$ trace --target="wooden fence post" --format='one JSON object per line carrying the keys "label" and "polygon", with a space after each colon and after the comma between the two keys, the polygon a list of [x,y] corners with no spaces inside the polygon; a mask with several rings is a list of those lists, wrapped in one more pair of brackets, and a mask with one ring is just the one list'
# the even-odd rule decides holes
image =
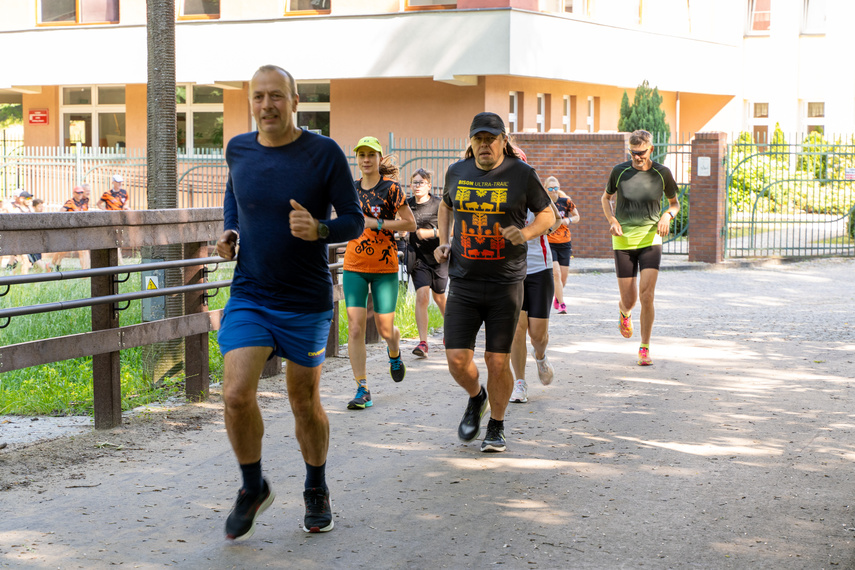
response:
{"label": "wooden fence post", "polygon": [[[209,395],[210,380],[209,373],[209,351],[208,332],[185,337],[185,393],[188,401],[206,401]],[[208,308],[205,296],[206,290],[187,292],[184,297],[184,315],[207,312]],[[206,258],[209,250],[207,242],[184,243],[184,259]],[[205,281],[204,268],[203,264],[184,267],[184,285],[194,285]]]}
{"label": "wooden fence post", "polygon": [[[120,361],[120,351],[93,356],[94,425],[96,429],[109,429],[121,425],[122,415]],[[92,330],[97,331],[108,329],[116,329],[116,335],[120,336],[118,311],[113,305],[102,304],[93,306],[91,310]],[[98,297],[118,294],[118,286],[113,275],[91,277],[91,297]],[[118,266],[118,249],[91,250],[91,268]]]}

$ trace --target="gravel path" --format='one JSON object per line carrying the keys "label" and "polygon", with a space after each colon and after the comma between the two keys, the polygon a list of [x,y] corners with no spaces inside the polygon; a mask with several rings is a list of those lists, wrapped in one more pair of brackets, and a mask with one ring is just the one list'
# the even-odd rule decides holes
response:
{"label": "gravel path", "polygon": [[549,388],[538,385],[533,361],[528,363],[529,404],[511,405],[506,421],[508,452],[488,456],[456,440],[456,427],[465,405],[464,392],[449,378],[441,349],[422,361],[408,355],[415,342],[405,345],[408,376],[400,385],[389,380],[381,346],[370,347],[368,374],[376,406],[360,413],[344,409],[355,389],[346,359],[328,359],[322,390],[333,430],[328,471],[337,528],[325,536],[301,532],[303,469],[282,380],[265,381],[261,398],[266,420],[264,467],[278,496],[251,540],[230,546],[223,541],[223,523],[238,487],[238,472],[223,429],[217,395],[209,403],[150,413],[121,428],[0,450],[0,497],[7,513],[0,521],[0,566],[105,568],[119,564],[148,569],[176,565],[191,568],[483,568],[497,563],[509,568],[855,568],[855,515],[852,508],[855,416],[849,391],[855,376],[855,260],[830,259],[779,265],[743,265],[661,273],[657,290],[657,319],[650,351],[656,365],[644,369],[635,364],[638,339],[625,340],[617,333],[617,286],[607,264],[579,261],[568,283],[569,315],[553,317],[549,355],[556,369],[556,381]]}

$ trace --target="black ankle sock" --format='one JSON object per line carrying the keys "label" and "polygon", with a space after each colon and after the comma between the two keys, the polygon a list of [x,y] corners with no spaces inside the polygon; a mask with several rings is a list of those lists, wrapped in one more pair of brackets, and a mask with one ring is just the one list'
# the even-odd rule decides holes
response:
{"label": "black ankle sock", "polygon": [[325,463],[320,466],[313,466],[306,463],[306,472],[305,487],[306,489],[313,488],[326,488],[325,477]]}
{"label": "black ankle sock", "polygon": [[243,477],[243,488],[249,493],[253,495],[261,494],[263,487],[261,461],[248,464],[241,464],[240,467]]}
{"label": "black ankle sock", "polygon": [[503,420],[496,420],[491,417],[489,420],[488,425],[488,429],[491,428],[497,428],[495,429],[503,430]]}
{"label": "black ankle sock", "polygon": [[474,397],[470,397],[470,401],[471,400],[475,401],[484,399],[486,396],[486,392],[483,386],[481,386],[480,389],[479,394]]}

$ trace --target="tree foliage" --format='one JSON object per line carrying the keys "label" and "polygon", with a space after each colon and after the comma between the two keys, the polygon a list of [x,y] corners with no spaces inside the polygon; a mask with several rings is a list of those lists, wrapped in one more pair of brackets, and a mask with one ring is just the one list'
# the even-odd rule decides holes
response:
{"label": "tree foliage", "polygon": [[23,120],[22,109],[22,105],[18,104],[0,104],[0,130],[4,129],[10,126],[22,124]]}
{"label": "tree foliage", "polygon": [[662,141],[670,135],[670,128],[665,119],[665,112],[661,109],[662,97],[655,86],[651,89],[647,80],[644,80],[642,84],[636,89],[633,104],[629,103],[627,92],[625,91],[622,98],[620,110],[620,118],[618,124],[618,130],[622,132],[630,132],[641,129],[648,131],[654,135],[654,141],[658,141],[656,134],[660,134],[658,140]]}

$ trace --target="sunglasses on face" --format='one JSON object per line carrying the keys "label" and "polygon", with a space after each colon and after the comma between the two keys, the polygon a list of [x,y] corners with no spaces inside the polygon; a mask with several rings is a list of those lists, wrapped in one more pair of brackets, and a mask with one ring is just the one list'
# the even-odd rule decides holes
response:
{"label": "sunglasses on face", "polygon": [[423,185],[428,185],[430,184],[426,181],[413,181],[411,184],[412,187],[419,187]]}
{"label": "sunglasses on face", "polygon": [[643,150],[630,150],[631,155],[636,156],[642,156],[652,149],[652,147],[649,147]]}
{"label": "sunglasses on face", "polygon": [[547,190],[551,192],[556,192],[560,189],[557,187],[547,187]]}

